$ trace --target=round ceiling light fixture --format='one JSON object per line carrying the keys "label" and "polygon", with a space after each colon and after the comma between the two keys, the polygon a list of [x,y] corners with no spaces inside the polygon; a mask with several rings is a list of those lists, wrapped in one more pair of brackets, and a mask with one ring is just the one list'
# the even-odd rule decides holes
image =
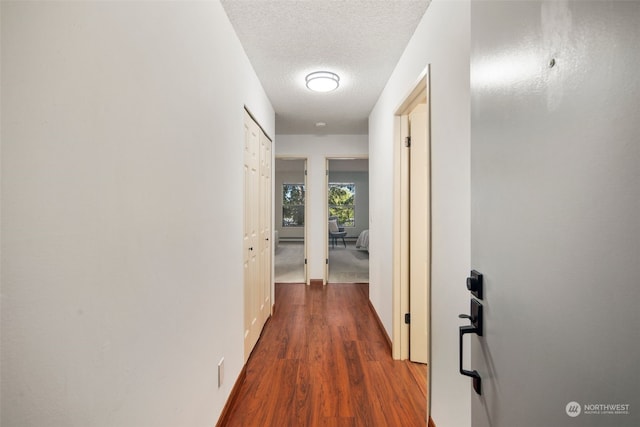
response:
{"label": "round ceiling light fixture", "polygon": [[338,75],[334,73],[326,71],[319,71],[311,73],[306,76],[306,84],[307,88],[313,91],[318,92],[329,92],[334,90],[338,88],[340,79]]}

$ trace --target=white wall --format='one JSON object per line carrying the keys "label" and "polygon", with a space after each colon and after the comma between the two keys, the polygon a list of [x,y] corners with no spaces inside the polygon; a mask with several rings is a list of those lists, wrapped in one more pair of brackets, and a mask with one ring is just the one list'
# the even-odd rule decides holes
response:
{"label": "white wall", "polygon": [[[1,425],[6,426],[168,426],[214,426],[243,362],[242,173],[243,105],[247,105],[269,134],[274,135],[274,112],[219,3],[215,2],[2,2],[2,340]],[[216,364],[224,356],[226,363],[225,384],[217,389]]]}
{"label": "white wall", "polygon": [[467,1],[433,1],[429,7],[379,99],[369,118],[370,152],[370,216],[372,236],[370,250],[370,297],[390,336],[392,331],[392,299],[393,187],[393,162],[394,116],[396,110],[415,84],[420,73],[431,63],[432,173],[432,317],[431,402],[432,416],[438,427],[462,427],[470,424],[470,388],[468,379],[458,375],[458,314],[468,312],[469,296],[464,283],[469,269],[469,186],[469,63],[470,7]]}
{"label": "white wall", "polygon": [[308,157],[307,170],[307,209],[308,237],[307,247],[308,253],[308,278],[313,279],[320,279],[324,278],[325,256],[325,248],[327,244],[326,225],[326,216],[325,174],[327,157],[366,157],[368,153],[368,146],[367,135],[277,135],[275,141],[275,156]]}

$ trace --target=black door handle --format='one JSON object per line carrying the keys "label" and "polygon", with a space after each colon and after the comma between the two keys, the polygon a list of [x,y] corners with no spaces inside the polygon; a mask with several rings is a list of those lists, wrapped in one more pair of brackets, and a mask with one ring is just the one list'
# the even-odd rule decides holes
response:
{"label": "black door handle", "polygon": [[472,298],[470,304],[470,315],[464,314],[459,315],[460,318],[469,319],[472,324],[468,326],[459,326],[459,368],[460,374],[473,378],[473,389],[481,396],[481,378],[479,374],[476,370],[471,371],[463,369],[463,335],[473,333],[479,336],[483,336],[483,313],[482,304],[476,300]]}
{"label": "black door handle", "polygon": [[478,372],[475,370],[472,371],[463,369],[463,338],[464,334],[471,333],[477,333],[477,329],[473,326],[459,326],[459,368],[460,374],[473,378],[473,387],[477,394],[481,395],[481,378]]}
{"label": "black door handle", "polygon": [[474,299],[471,299],[470,308],[470,315],[464,314],[460,314],[458,318],[468,319],[471,321],[471,325],[474,329],[474,333],[475,333],[479,336],[483,336],[483,308],[481,303]]}
{"label": "black door handle", "polygon": [[469,315],[463,314],[461,314],[457,317],[461,318],[468,319],[473,323],[475,322],[475,318]]}

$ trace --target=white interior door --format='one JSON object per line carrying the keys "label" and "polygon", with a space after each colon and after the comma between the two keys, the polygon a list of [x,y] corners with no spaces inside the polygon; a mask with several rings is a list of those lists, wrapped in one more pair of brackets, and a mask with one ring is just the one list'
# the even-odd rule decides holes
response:
{"label": "white interior door", "polygon": [[324,273],[323,284],[327,284],[329,281],[329,240],[328,235],[329,231],[328,226],[329,209],[328,202],[329,176],[329,158],[325,158],[325,174],[324,197],[324,204],[325,210],[323,218],[324,227],[325,253],[325,260]]}
{"label": "white interior door", "polygon": [[428,363],[429,355],[429,322],[430,255],[430,155],[428,135],[428,110],[426,104],[420,104],[409,114],[410,150],[410,165],[409,169],[410,181],[409,197],[410,201],[409,216],[410,227],[409,246],[410,265],[409,270],[410,342],[409,357],[411,361],[422,363]]}
{"label": "white interior door", "polygon": [[258,339],[261,325],[260,306],[261,287],[258,255],[259,251],[259,235],[258,210],[256,203],[259,192],[259,163],[260,129],[249,114],[245,112],[243,157],[244,185],[244,207],[243,254],[244,276],[244,349],[245,361],[247,360]]}
{"label": "white interior door", "polygon": [[640,2],[490,2],[471,2],[472,53],[471,62],[471,266],[484,275],[484,335],[470,339],[471,369],[478,371],[482,381],[481,395],[472,392],[472,427],[603,426],[640,426],[640,370],[637,365],[640,358],[640,285],[640,153],[638,115],[640,108],[640,48]]}
{"label": "white interior door", "polygon": [[260,130],[260,192],[259,196],[260,204],[259,220],[260,242],[260,281],[260,310],[261,327],[265,323],[271,313],[271,270],[272,238],[271,228],[272,220],[271,216],[272,208],[271,198],[272,192],[271,186],[272,162],[272,144],[268,137]]}
{"label": "white interior door", "polygon": [[308,285],[310,284],[309,280],[308,269],[308,229],[309,231],[308,222],[308,203],[309,197],[308,186],[308,182],[307,175],[308,177],[307,167],[308,161],[305,157],[304,162],[304,187],[305,191],[304,208],[304,261],[303,271],[304,283]]}

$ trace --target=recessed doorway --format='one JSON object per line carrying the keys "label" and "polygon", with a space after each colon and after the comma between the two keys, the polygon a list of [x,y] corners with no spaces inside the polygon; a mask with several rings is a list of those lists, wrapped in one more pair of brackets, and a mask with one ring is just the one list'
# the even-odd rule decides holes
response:
{"label": "recessed doorway", "polygon": [[[394,261],[393,348],[394,359],[409,359],[416,362],[428,363],[430,350],[429,325],[431,265],[431,177],[429,67],[428,65],[416,85],[396,112],[395,122],[396,132],[394,176]],[[409,325],[404,321],[405,313],[410,313],[411,321]]]}
{"label": "recessed doorway", "polygon": [[274,280],[278,283],[307,283],[306,260],[306,202],[307,198],[306,165],[307,160],[303,158],[283,158],[277,157],[275,164],[275,203],[274,246]]}
{"label": "recessed doorway", "polygon": [[327,160],[327,181],[326,185],[327,209],[327,283],[369,283],[369,191],[368,158],[332,158]]}
{"label": "recessed doorway", "polygon": [[[430,103],[429,66],[427,66],[416,85],[397,110],[395,118],[394,211],[394,226],[393,262],[394,270],[393,301],[393,359],[408,359],[414,362],[426,364],[428,373],[427,396],[431,395],[430,378],[430,362],[431,344],[430,340],[431,278],[431,182]],[[429,413],[430,404],[428,400],[427,407]]]}

